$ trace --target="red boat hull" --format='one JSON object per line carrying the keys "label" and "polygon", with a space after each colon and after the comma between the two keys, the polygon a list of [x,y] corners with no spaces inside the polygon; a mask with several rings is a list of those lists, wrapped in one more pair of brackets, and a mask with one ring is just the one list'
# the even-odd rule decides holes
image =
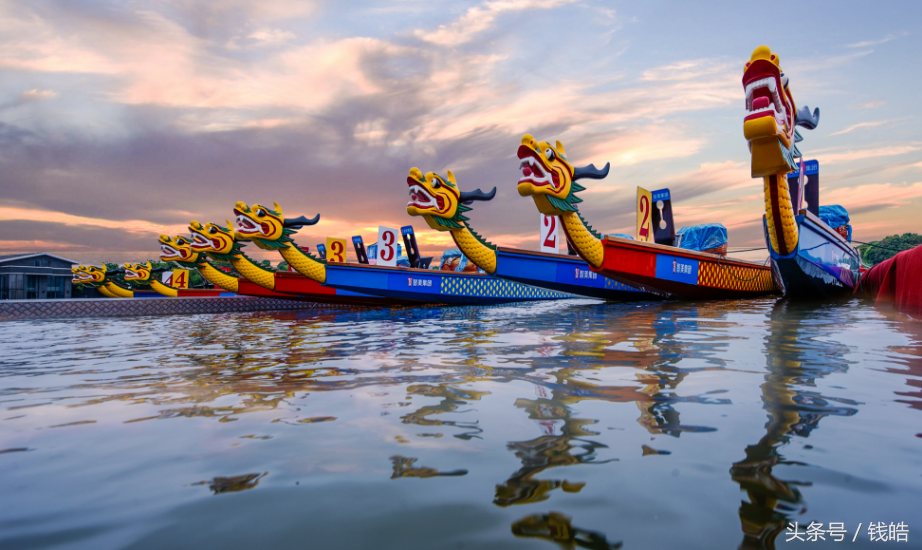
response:
{"label": "red boat hull", "polygon": [[603,239],[604,253],[602,266],[594,271],[619,282],[656,294],[675,298],[692,299],[734,299],[751,297],[778,292],[772,278],[770,265],[732,259],[719,255],[686,250],[673,247],[607,236]]}

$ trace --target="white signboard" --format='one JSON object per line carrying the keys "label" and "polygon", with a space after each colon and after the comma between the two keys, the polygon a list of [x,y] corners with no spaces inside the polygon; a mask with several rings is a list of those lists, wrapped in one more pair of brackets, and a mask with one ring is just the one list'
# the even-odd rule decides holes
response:
{"label": "white signboard", "polygon": [[543,252],[558,253],[559,249],[559,219],[555,216],[548,216],[540,213],[540,238],[541,246],[540,250]]}
{"label": "white signboard", "polygon": [[377,242],[376,265],[381,266],[396,266],[398,251],[398,230],[382,226],[379,226],[378,240]]}

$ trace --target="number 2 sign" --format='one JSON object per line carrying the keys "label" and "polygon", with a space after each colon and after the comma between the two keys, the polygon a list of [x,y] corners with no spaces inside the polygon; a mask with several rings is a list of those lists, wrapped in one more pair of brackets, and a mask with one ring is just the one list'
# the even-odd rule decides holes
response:
{"label": "number 2 sign", "polygon": [[652,196],[650,192],[638,186],[637,191],[637,239],[640,241],[653,242],[652,217]]}
{"label": "number 2 sign", "polygon": [[541,246],[540,250],[543,252],[558,253],[559,247],[559,241],[558,218],[555,216],[548,216],[540,213],[540,236]]}
{"label": "number 2 sign", "polygon": [[329,263],[335,262],[342,263],[346,261],[346,239],[329,238],[329,236],[326,241],[326,247],[327,251],[326,256],[326,261]]}
{"label": "number 2 sign", "polygon": [[376,265],[383,266],[396,266],[397,256],[397,230],[389,227],[379,226],[377,246],[377,256]]}

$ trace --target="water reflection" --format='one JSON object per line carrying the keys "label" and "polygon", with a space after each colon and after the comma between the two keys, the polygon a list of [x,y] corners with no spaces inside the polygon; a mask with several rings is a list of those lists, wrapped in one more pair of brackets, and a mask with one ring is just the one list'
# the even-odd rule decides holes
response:
{"label": "water reflection", "polygon": [[792,436],[807,438],[819,425],[819,421],[826,416],[853,416],[857,411],[857,402],[844,398],[827,396],[809,388],[816,388],[818,380],[830,375],[847,373],[849,365],[843,358],[849,348],[829,337],[848,321],[847,312],[808,308],[803,305],[780,301],[772,308],[769,318],[769,330],[765,338],[766,370],[765,381],[761,386],[763,406],[769,416],[764,435],[757,443],[746,448],[744,460],[734,463],[730,471],[732,478],[746,493],[748,500],[742,502],[739,512],[744,538],[739,548],[775,548],[775,541],[795,515],[806,513],[807,505],[799,487],[809,487],[810,483],[781,479],[773,474],[774,466],[796,464],[786,460],[779,450],[790,442]]}
{"label": "water reflection", "polygon": [[[359,531],[410,533],[423,522],[431,539],[402,547],[540,546],[574,548],[661,547],[681,547],[696,527],[725,536],[717,547],[769,548],[809,504],[811,517],[841,519],[841,491],[860,490],[866,508],[920,494],[909,481],[894,482],[888,468],[868,468],[868,457],[847,455],[849,447],[870,442],[867,425],[849,432],[886,403],[909,414],[888,416],[881,441],[894,439],[892,430],[918,432],[912,413],[919,409],[922,330],[857,307],[808,308],[767,300],[708,304],[599,305],[583,302],[497,307],[216,315],[40,323],[4,326],[0,398],[8,413],[0,419],[0,475],[18,481],[0,496],[0,504],[22,503],[0,517],[0,546],[42,548],[43,522],[64,533],[70,516],[103,533],[117,514],[122,525],[202,525],[216,508],[251,518],[262,534],[299,542],[307,508],[321,517],[310,529],[345,537],[341,547],[370,547]],[[916,458],[901,439],[884,460],[916,474]],[[876,376],[872,399],[855,397],[868,369],[900,374]],[[146,512],[132,506],[118,479],[144,489]],[[803,468],[804,452],[793,440],[828,435]],[[873,479],[820,486],[821,479],[859,474],[864,467]],[[847,341],[849,326],[856,326],[887,342]],[[228,548],[254,547],[256,536],[236,530]],[[64,481],[82,489],[59,493]],[[176,547],[154,536],[152,546]],[[269,472],[216,477],[214,473]],[[380,547],[400,547],[396,536]],[[732,469],[714,468],[713,456]],[[192,491],[188,482],[208,478]],[[866,369],[862,357],[876,357]]]}
{"label": "water reflection", "polygon": [[393,468],[391,479],[403,478],[407,477],[426,478],[450,476],[463,476],[467,474],[469,470],[461,469],[450,471],[439,471],[435,468],[422,466],[413,466],[419,459],[396,455],[391,457]]}
{"label": "water reflection", "polygon": [[547,514],[536,514],[524,517],[512,524],[512,532],[516,537],[529,538],[538,538],[553,542],[565,550],[574,550],[578,548],[584,548],[590,550],[615,550],[623,547],[621,542],[609,542],[604,534],[598,532],[586,530],[572,525],[570,517],[558,512],[551,512]]}

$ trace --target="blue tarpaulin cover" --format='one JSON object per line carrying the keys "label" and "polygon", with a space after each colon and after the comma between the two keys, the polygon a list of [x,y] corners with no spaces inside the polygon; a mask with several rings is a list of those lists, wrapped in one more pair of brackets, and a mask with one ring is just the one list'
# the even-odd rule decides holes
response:
{"label": "blue tarpaulin cover", "polygon": [[[847,211],[842,205],[828,205],[819,207],[819,218],[830,227],[834,229],[842,226],[849,225],[850,219]],[[851,227],[848,226],[847,240],[851,242]]]}
{"label": "blue tarpaulin cover", "polygon": [[676,246],[683,249],[701,251],[720,247],[727,244],[728,240],[726,227],[721,224],[704,224],[700,225],[683,227],[679,229],[676,235]]}
{"label": "blue tarpaulin cover", "polygon": [[459,272],[466,271],[471,271],[475,270],[482,273],[482,270],[477,269],[472,265],[469,267],[469,259],[458,249],[446,249],[438,264],[433,264],[435,269],[445,270],[444,268],[446,264],[452,265],[456,266],[452,269],[447,269]]}

